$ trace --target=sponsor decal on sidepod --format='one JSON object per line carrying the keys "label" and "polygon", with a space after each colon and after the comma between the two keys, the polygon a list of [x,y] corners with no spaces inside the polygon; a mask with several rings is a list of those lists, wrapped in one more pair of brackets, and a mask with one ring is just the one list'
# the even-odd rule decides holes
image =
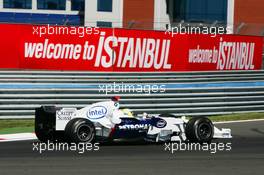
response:
{"label": "sponsor decal on sidepod", "polygon": [[87,117],[90,119],[94,120],[99,119],[105,117],[105,116],[107,113],[107,109],[103,106],[95,106],[91,108],[90,108],[87,113]]}
{"label": "sponsor decal on sidepod", "polygon": [[156,127],[159,128],[164,128],[167,124],[168,123],[164,120],[163,119],[159,120],[156,124]]}
{"label": "sponsor decal on sidepod", "polygon": [[57,120],[71,120],[72,114],[73,116],[74,111],[66,109],[63,109],[59,111],[56,111],[56,116]]}
{"label": "sponsor decal on sidepod", "polygon": [[123,125],[119,126],[119,129],[122,130],[136,130],[145,129],[149,129],[147,128],[151,125],[147,124],[125,124],[127,125]]}

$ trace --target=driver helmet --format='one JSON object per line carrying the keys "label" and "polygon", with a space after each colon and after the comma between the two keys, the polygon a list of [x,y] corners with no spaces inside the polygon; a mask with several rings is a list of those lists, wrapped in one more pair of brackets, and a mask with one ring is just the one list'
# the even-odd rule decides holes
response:
{"label": "driver helmet", "polygon": [[126,108],[125,109],[121,109],[121,110],[123,113],[125,117],[134,117],[133,114],[133,113],[130,109]]}

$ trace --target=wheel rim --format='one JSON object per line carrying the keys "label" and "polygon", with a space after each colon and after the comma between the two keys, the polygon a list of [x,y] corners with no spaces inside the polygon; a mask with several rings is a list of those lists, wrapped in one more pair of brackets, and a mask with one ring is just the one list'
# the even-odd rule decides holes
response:
{"label": "wheel rim", "polygon": [[210,125],[206,123],[202,123],[199,127],[198,129],[199,135],[202,139],[206,139],[210,137],[211,135],[211,129]]}
{"label": "wheel rim", "polygon": [[79,127],[77,133],[79,139],[84,142],[87,141],[89,141],[91,138],[93,134],[92,132],[92,128],[86,125],[83,125]]}

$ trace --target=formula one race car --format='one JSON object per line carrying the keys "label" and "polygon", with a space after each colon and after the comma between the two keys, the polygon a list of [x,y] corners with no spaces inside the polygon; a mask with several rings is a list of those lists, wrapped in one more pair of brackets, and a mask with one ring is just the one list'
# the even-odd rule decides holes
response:
{"label": "formula one race car", "polygon": [[60,108],[53,106],[43,106],[36,109],[35,126],[35,133],[39,140],[44,142],[48,141],[62,141],[79,143],[80,142],[94,142],[95,140],[99,142],[108,141],[123,140],[142,139],[152,142],[186,141],[202,143],[207,143],[216,138],[232,138],[230,129],[217,129],[208,118],[202,117],[195,117],[188,120],[184,117],[177,117],[171,114],[163,114],[155,116],[149,116],[145,113],[140,117],[135,117],[129,109],[119,109],[118,97],[114,97],[112,100],[94,103],[81,109],[71,108]]}

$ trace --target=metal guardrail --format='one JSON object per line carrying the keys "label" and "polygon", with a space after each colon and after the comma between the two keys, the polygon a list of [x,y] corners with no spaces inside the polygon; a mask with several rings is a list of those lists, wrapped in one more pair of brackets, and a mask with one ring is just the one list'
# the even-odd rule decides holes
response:
{"label": "metal guardrail", "polygon": [[[79,108],[98,101],[106,100],[115,95],[121,95],[121,107],[130,107],[137,115],[146,112],[153,114],[166,113],[173,113],[179,116],[185,115],[188,116],[203,116],[235,113],[256,112],[264,112],[264,71],[234,71],[212,72],[162,72],[151,73],[143,72],[137,73],[127,72],[123,73],[99,72],[71,72],[49,71],[24,71],[0,70],[0,119],[11,118],[34,118],[34,109],[42,105],[54,105],[64,107],[75,107]],[[99,85],[109,85],[115,83],[146,85],[164,85],[166,91],[161,93],[127,92],[116,93],[112,92],[107,94],[98,90]]]}

